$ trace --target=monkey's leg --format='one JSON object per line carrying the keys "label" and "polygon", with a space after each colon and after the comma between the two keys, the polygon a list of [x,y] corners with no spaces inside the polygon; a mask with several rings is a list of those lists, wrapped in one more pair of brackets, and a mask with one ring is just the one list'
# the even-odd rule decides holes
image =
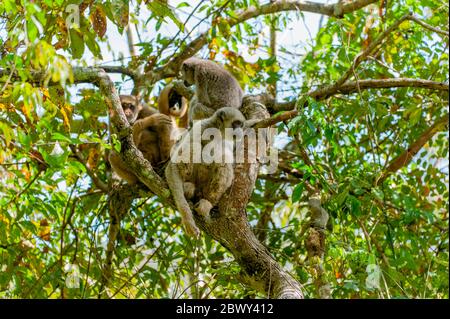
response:
{"label": "monkey's leg", "polygon": [[195,193],[195,185],[193,183],[189,182],[184,182],[184,194],[186,199],[192,199],[194,197]]}
{"label": "monkey's leg", "polygon": [[131,172],[127,169],[127,167],[118,154],[114,152],[111,152],[108,158],[111,165],[111,166],[118,176],[125,180],[130,184],[136,184],[138,180],[136,176]]}
{"label": "monkey's leg", "polygon": [[182,221],[188,235],[198,237],[200,232],[194,221],[191,210],[184,196],[183,186],[183,182],[177,167],[174,163],[169,163],[166,169],[165,173],[167,182],[170,189],[176,205],[178,210],[182,216]]}
{"label": "monkey's leg", "polygon": [[160,153],[160,158],[162,163],[164,163],[168,160],[169,160],[172,147],[174,143],[173,139],[172,138],[172,134],[174,129],[172,120],[169,125],[165,122],[160,124],[157,128],[158,138],[158,142]]}
{"label": "monkey's leg", "polygon": [[204,194],[204,198],[199,200],[199,201],[194,208],[196,212],[205,217],[209,217],[210,210],[218,203],[223,195],[228,189],[231,185],[234,177],[232,165],[228,164],[224,164],[222,165],[218,165],[213,173],[207,187],[203,192]]}

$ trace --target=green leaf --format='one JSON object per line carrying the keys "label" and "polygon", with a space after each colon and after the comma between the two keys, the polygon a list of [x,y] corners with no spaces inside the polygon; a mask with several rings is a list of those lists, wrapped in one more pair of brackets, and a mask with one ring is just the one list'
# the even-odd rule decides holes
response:
{"label": "green leaf", "polygon": [[166,17],[170,18],[177,26],[180,30],[184,31],[184,24],[180,22],[173,12],[172,11],[164,2],[158,1],[152,1],[147,3],[148,8],[152,11],[152,13],[159,17],[163,19]]}
{"label": "green leaf", "polygon": [[79,59],[83,56],[84,50],[84,42],[80,32],[72,28],[69,32],[70,32],[70,46],[72,54],[74,59]]}
{"label": "green leaf", "polygon": [[296,185],[292,193],[292,201],[293,203],[298,202],[300,201],[304,188],[304,183],[301,183]]}

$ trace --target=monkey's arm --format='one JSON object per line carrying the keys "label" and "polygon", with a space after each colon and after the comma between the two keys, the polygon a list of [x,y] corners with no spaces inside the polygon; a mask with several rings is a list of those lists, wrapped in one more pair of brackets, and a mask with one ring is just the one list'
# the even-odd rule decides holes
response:
{"label": "monkey's arm", "polygon": [[204,105],[212,106],[211,103],[210,93],[211,88],[208,88],[209,81],[211,81],[211,78],[210,78],[208,73],[203,70],[199,69],[197,69],[195,75],[196,94],[197,102],[201,103]]}
{"label": "monkey's arm", "polygon": [[190,106],[189,111],[189,120],[191,125],[194,120],[199,120],[211,117],[214,113],[216,111],[199,102],[198,101],[197,99],[193,99]]}
{"label": "monkey's arm", "polygon": [[136,121],[133,125],[133,139],[135,143],[135,145],[138,145],[140,139],[140,135],[142,132],[144,130],[152,127],[172,125],[172,123],[171,119],[167,116],[163,114],[158,113],[152,115]]}
{"label": "monkey's arm", "polygon": [[183,181],[179,171],[177,165],[174,163],[169,162],[168,166],[166,167],[165,174],[167,182],[178,210],[181,214],[183,223],[187,233],[192,236],[198,237],[199,233],[199,230],[195,223],[188,203],[184,195],[183,185]]}
{"label": "monkey's arm", "polygon": [[158,135],[158,143],[160,154],[161,163],[165,163],[170,158],[170,154],[172,147],[174,143],[174,135],[176,135],[174,131],[175,127],[171,119],[167,116],[168,121],[161,121],[155,129]]}

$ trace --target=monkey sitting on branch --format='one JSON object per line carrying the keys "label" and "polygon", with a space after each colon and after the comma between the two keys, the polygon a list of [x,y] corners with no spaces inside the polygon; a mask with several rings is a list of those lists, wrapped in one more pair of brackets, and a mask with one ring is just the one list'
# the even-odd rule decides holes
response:
{"label": "monkey sitting on branch", "polygon": [[210,117],[217,110],[224,107],[231,107],[239,109],[242,106],[243,92],[238,82],[231,73],[218,64],[213,61],[192,57],[183,62],[181,68],[181,76],[185,86],[195,85],[196,89],[195,96],[191,99],[189,109],[189,125],[191,126],[193,121]]}
{"label": "monkey sitting on branch", "polygon": [[[135,145],[143,154],[144,158],[146,158],[154,168],[158,168],[168,161],[171,149],[175,141],[173,139],[174,123],[170,116],[159,113],[149,107],[138,102],[137,97],[126,95],[121,95],[120,98],[123,109],[128,121],[132,126],[133,141]],[[120,157],[116,152],[112,151],[109,156],[109,161],[113,169],[121,178],[126,180],[129,184],[135,184],[138,180],[135,175],[129,167]]]}
{"label": "monkey sitting on branch", "polygon": [[[209,118],[195,122],[190,130],[175,147],[171,155],[171,159],[165,170],[166,179],[178,210],[182,216],[182,221],[187,233],[192,236],[199,236],[199,230],[194,221],[191,209],[186,199],[198,200],[194,206],[194,210],[201,216],[208,218],[210,211],[220,200],[222,196],[232,184],[234,176],[233,157],[233,135],[225,129],[234,129],[242,132],[243,126],[246,119],[238,109],[233,107],[225,107],[218,110]],[[206,159],[203,155],[205,148],[213,149],[216,145],[220,151],[214,150],[214,159]],[[214,137],[213,141],[208,143],[201,138],[205,135]]]}

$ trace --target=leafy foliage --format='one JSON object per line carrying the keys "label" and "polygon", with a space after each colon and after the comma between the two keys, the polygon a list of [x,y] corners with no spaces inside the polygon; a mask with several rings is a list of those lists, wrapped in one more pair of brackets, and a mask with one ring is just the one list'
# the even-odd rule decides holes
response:
{"label": "leafy foliage", "polygon": [[[330,18],[323,23],[301,59],[281,44],[278,57],[267,54],[269,43],[260,34],[273,21],[264,15],[231,27],[223,21],[252,6],[259,6],[258,0],[212,1],[196,7],[184,1],[174,8],[163,1],[138,1],[134,11],[128,1],[20,1],[4,0],[0,5],[0,68],[16,73],[0,77],[0,298],[87,298],[101,296],[104,287],[113,298],[244,297],[263,296],[244,287],[236,280],[239,268],[228,252],[206,235],[198,243],[184,236],[178,214],[162,205],[156,197],[136,199],[121,223],[113,261],[114,276],[105,288],[102,283],[110,222],[108,196],[91,179],[92,171],[101,181],[108,181],[111,173],[106,154],[112,148],[108,134],[108,108],[100,94],[91,87],[80,89],[74,96],[72,65],[89,62],[88,54],[100,59],[111,29],[123,33],[129,21],[142,29],[152,28],[152,38],[139,44],[140,55],[132,58],[126,67],[144,66],[145,72],[160,67],[184,48],[189,40],[187,27],[179,13],[188,9],[204,17],[209,28],[206,55],[223,62],[249,92],[259,91],[276,82],[281,95],[304,102],[298,116],[286,123],[279,124],[276,145],[283,149],[279,169],[275,175],[258,179],[248,210],[249,221],[258,233],[263,214],[269,217],[262,230],[266,233],[265,242],[276,259],[304,285],[308,298],[319,297],[315,285],[320,275],[305,247],[309,224],[307,203],[310,189],[319,191],[330,218],[323,269],[334,298],[448,298],[448,133],[442,130],[434,135],[411,161],[384,178],[388,164],[408,149],[430,127],[448,113],[448,93],[420,88],[371,89],[318,101],[305,97],[307,92],[336,81],[348,70],[359,53],[366,48],[386,29],[410,10],[429,25],[445,30],[448,22],[448,5],[438,0],[410,0],[390,1],[384,11],[373,5],[346,15],[341,19]],[[391,33],[383,44],[353,72],[354,79],[418,78],[448,83],[448,38],[407,20]],[[286,11],[275,17],[280,32],[301,14]],[[79,23],[67,29],[71,3],[80,9]],[[368,285],[373,266],[381,270],[378,284]],[[45,71],[46,77],[39,84],[31,81],[36,71]],[[176,37],[164,34],[162,26],[176,27]],[[140,5],[148,9],[148,19],[139,20]],[[259,56],[251,62],[242,50]]]}

